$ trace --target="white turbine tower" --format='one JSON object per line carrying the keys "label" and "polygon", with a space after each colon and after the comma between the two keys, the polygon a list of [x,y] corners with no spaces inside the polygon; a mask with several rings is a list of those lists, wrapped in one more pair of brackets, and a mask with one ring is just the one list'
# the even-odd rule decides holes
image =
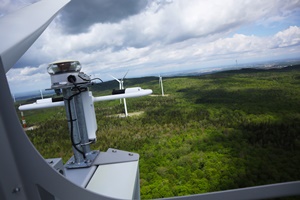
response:
{"label": "white turbine tower", "polygon": [[[110,76],[115,79],[115,80],[119,82],[119,88],[120,90],[124,90],[124,79],[126,76],[129,70],[125,73],[125,74],[121,80],[120,78],[120,80],[111,75]],[[126,100],[127,99],[123,98],[124,108],[125,113],[125,117],[129,116],[128,115],[127,108]],[[121,98],[120,100],[120,104],[122,102]]]}
{"label": "white turbine tower", "polygon": [[41,99],[43,99],[43,94],[41,88],[40,91]]}
{"label": "white turbine tower", "polygon": [[159,75],[159,85],[161,89],[162,95],[163,96],[164,96],[163,83],[161,75]]}

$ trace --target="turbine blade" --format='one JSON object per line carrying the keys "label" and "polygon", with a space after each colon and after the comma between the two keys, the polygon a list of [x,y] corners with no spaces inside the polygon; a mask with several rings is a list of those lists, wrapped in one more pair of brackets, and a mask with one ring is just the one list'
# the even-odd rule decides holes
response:
{"label": "turbine blade", "polygon": [[126,76],[128,74],[129,70],[125,73],[125,74],[123,78],[122,77],[122,81]]}
{"label": "turbine blade", "polygon": [[120,83],[121,83],[121,81],[114,77],[115,76],[109,75],[110,76],[114,79]]}
{"label": "turbine blade", "polygon": [[0,18],[0,67],[4,68],[5,73],[11,68],[35,41],[43,32],[54,18],[60,9],[64,7],[70,0],[62,0],[58,1],[40,1],[17,11]]}

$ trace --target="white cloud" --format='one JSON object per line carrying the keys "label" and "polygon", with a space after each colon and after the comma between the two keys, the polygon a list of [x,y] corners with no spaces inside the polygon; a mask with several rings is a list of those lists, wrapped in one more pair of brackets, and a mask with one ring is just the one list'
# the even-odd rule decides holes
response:
{"label": "white cloud", "polygon": [[[300,27],[293,26],[270,37],[260,37],[252,35],[235,34],[231,37],[225,37],[206,43],[202,40],[194,39],[167,45],[153,44],[143,48],[137,48],[131,47],[117,51],[111,49],[107,49],[100,51],[94,51],[87,53],[80,51],[71,52],[72,57],[67,58],[78,59],[83,65],[83,71],[89,74],[101,74],[124,68],[123,71],[128,69],[144,72],[156,71],[161,72],[168,70],[179,70],[186,67],[197,66],[205,66],[208,61],[213,60],[223,63],[222,60],[227,59],[235,60],[237,58],[249,58],[254,57],[258,58],[264,56],[268,57],[284,53],[300,53],[300,48],[288,48],[290,45],[292,47],[300,44]],[[46,71],[46,63],[37,67],[29,67],[13,69],[9,71],[8,75],[10,84],[20,80],[27,83],[38,82],[47,82],[46,86],[50,86],[50,78]],[[153,70],[145,70],[150,67]],[[287,48],[282,50],[281,46]],[[144,70],[139,70],[142,67]],[[143,75],[148,75],[144,73]]]}
{"label": "white cloud", "polygon": [[284,8],[299,5],[296,0],[289,4],[278,1],[236,1],[232,0],[222,1],[215,0],[205,1],[192,0],[186,1],[178,0],[171,3],[167,4],[157,11],[157,3],[155,2],[149,5],[145,11],[131,17],[127,18],[119,23],[100,23],[92,25],[88,32],[75,35],[64,34],[59,24],[55,23],[43,34],[42,38],[39,42],[31,51],[31,57],[35,57],[35,55],[40,55],[49,59],[72,56],[74,52],[78,52],[89,53],[111,49],[115,51],[128,47],[139,48],[153,45],[153,43],[166,44],[170,44],[194,38],[201,38],[213,40],[217,39],[221,37],[242,25],[258,20],[268,20],[269,18],[279,16],[276,12],[285,13]]}
{"label": "white cloud", "polygon": [[[177,0],[175,1],[151,1],[145,9],[137,14],[123,19],[116,23],[96,23],[83,33],[70,35],[64,32],[60,22],[64,20],[61,16],[56,19],[20,61],[24,61],[40,67],[26,67],[22,69],[12,69],[8,75],[11,86],[16,80],[33,81],[29,74],[35,74],[34,77],[40,81],[48,81],[46,85],[50,85],[50,79],[45,69],[41,67],[52,61],[63,59],[78,59],[83,65],[83,71],[91,74],[106,73],[110,71],[125,71],[129,69],[140,72],[137,76],[156,71],[176,70],[198,66],[209,66],[208,62],[225,63],[224,60],[233,60],[237,58],[253,58],[291,53],[296,54],[299,50],[299,26],[293,26],[267,37],[259,37],[253,30],[253,34],[235,34],[234,30],[240,27],[255,24],[262,24],[269,25],[286,19],[300,8],[300,1],[281,1],[277,0],[267,1],[251,0],[253,1],[217,0],[205,0],[201,1],[195,0]],[[14,80],[12,76],[18,77]]]}
{"label": "white cloud", "polygon": [[278,45],[278,47],[286,47],[295,45],[299,45],[300,43],[300,28],[296,26],[292,26],[287,29],[283,31],[278,32],[274,37],[274,43]]}
{"label": "white cloud", "polygon": [[[226,58],[229,57],[234,58],[234,56],[239,57],[246,57],[253,56],[253,58],[258,57],[265,56],[269,57],[275,53],[279,53],[283,54],[294,53],[300,52],[300,48],[293,48],[293,46],[300,44],[300,27],[294,26],[279,32],[273,36],[269,37],[259,37],[253,35],[249,36],[241,34],[236,34],[232,37],[226,38],[221,38],[217,40],[201,46],[199,48],[195,53],[195,55],[206,57],[207,59],[211,59],[213,57],[216,59]],[[290,51],[280,49],[280,47],[291,47]]]}
{"label": "white cloud", "polygon": [[7,72],[7,78],[10,85],[11,90],[15,93],[16,93],[41,89],[50,88],[51,83],[50,81],[50,77],[46,70],[47,66],[43,64],[37,67],[26,66],[25,68],[13,68]]}

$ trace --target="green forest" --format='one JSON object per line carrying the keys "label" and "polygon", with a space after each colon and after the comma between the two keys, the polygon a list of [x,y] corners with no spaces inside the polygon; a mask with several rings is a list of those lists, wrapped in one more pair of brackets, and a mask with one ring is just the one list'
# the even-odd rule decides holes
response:
{"label": "green forest", "polygon": [[[145,89],[153,89],[153,95],[137,98],[127,99],[129,117],[118,117],[117,114],[124,112],[124,107],[119,100],[95,103],[95,108],[98,126],[97,137],[97,142],[90,147],[104,151],[110,148],[114,148],[138,153],[140,157],[140,171],[141,199],[148,199],[187,195],[289,181],[300,180],[300,66],[290,66],[280,69],[245,69],[228,71],[198,76],[180,77],[163,77],[163,83],[165,96],[161,96],[157,77],[152,77],[129,79],[124,80],[124,87],[132,87],[139,86]],[[64,107],[62,107],[49,109],[29,111],[23,112],[28,126],[37,126],[39,128],[26,132],[32,142],[38,150],[45,158],[62,157],[65,163],[72,155],[71,145]],[[118,89],[118,84],[115,80],[91,86],[94,96],[111,94],[112,89]]]}

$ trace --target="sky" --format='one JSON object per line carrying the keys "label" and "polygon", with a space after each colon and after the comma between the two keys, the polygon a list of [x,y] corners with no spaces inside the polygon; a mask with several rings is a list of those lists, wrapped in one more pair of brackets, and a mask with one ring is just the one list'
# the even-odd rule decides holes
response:
{"label": "sky", "polygon": [[[106,80],[111,79],[110,74],[118,78],[122,78],[129,69],[127,78],[149,76],[191,69],[209,71],[227,65],[234,65],[244,63],[282,59],[300,59],[300,0],[244,0],[240,1],[234,0],[91,0],[87,1],[77,0],[72,0],[59,14],[41,36],[6,75],[13,94],[28,91],[50,88],[51,84],[50,77],[46,70],[48,64],[54,61],[68,59],[81,61],[82,71],[90,75]],[[37,1],[35,0],[0,0],[0,17]]]}

